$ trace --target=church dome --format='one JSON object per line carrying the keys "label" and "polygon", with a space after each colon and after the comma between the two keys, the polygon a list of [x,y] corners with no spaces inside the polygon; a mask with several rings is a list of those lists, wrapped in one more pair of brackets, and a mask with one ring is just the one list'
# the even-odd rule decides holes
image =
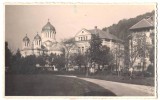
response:
{"label": "church dome", "polygon": [[23,41],[28,41],[29,43],[30,39],[27,37],[27,33],[26,35],[23,39]]}
{"label": "church dome", "polygon": [[41,40],[41,38],[38,33],[37,34],[34,38],[34,40]]}
{"label": "church dome", "polygon": [[47,30],[51,31],[55,31],[55,29],[53,25],[49,22],[49,19],[47,23],[42,29],[42,31],[49,31]]}

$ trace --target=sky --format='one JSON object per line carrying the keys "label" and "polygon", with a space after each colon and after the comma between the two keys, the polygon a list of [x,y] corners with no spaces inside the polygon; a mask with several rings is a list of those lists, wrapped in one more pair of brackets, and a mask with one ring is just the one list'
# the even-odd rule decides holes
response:
{"label": "sky", "polygon": [[79,32],[82,28],[90,29],[92,29],[96,26],[100,29],[110,26],[110,25],[118,23],[119,20],[133,18],[139,15],[155,10],[155,5],[153,4],[138,4],[140,5],[134,4],[82,4],[76,4],[78,5],[72,4],[56,4],[52,5],[5,5],[5,41],[9,42],[9,47],[14,53],[18,48],[21,49],[22,45],[22,41],[25,36],[27,35],[30,39],[32,42],[34,37],[37,33],[41,34],[42,27],[47,23],[49,18],[50,23],[55,27],[56,31],[56,41],[60,41],[67,38],[74,37],[78,31]]}

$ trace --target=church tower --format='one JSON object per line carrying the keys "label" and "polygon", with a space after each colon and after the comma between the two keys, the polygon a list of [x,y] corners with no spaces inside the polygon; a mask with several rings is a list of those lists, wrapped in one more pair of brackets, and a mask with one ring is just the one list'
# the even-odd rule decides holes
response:
{"label": "church tower", "polygon": [[56,33],[55,27],[49,22],[49,18],[48,21],[46,25],[42,28],[41,37],[42,35],[42,44],[46,46],[47,44],[51,44],[56,43],[55,35]]}
{"label": "church tower", "polygon": [[33,43],[33,48],[36,49],[41,49],[41,38],[38,33],[37,34],[34,38]]}
{"label": "church tower", "polygon": [[30,40],[27,35],[26,33],[26,35],[23,39],[22,45],[22,49],[26,49],[30,47]]}

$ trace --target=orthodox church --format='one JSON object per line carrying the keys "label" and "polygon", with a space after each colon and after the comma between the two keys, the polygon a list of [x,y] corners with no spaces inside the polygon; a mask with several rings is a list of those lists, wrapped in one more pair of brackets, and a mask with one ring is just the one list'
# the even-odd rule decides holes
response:
{"label": "orthodox church", "polygon": [[26,33],[26,35],[23,39],[22,44],[21,55],[24,57],[31,55],[35,55],[38,56],[43,54],[47,54],[50,55],[52,53],[58,55],[64,54],[63,53],[64,49],[62,45],[56,41],[56,30],[54,26],[49,22],[49,19],[47,23],[42,29],[41,34],[36,33],[38,34],[34,37],[33,41],[30,41],[30,40],[27,35]]}

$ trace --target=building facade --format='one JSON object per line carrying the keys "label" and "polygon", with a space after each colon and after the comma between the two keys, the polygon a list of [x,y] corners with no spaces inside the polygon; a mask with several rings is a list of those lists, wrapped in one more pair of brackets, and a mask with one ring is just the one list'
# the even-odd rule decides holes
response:
{"label": "building facade", "polygon": [[[155,16],[149,16],[151,17],[147,17],[138,22],[129,29],[130,31],[130,38],[131,36],[129,43],[130,52],[129,52],[131,56],[130,55],[130,60],[133,61],[131,66],[132,66],[136,69],[138,70],[138,68],[136,68],[136,66],[143,67],[143,70],[146,70],[148,65],[151,64],[149,56],[150,56],[150,51],[154,46],[154,42],[155,26]],[[131,55],[136,54],[133,56]],[[135,59],[134,61],[132,60]]]}
{"label": "building facade", "polygon": [[79,51],[79,53],[84,54],[85,54],[88,49],[90,46],[90,42],[93,34],[98,34],[100,39],[102,40],[102,46],[106,46],[110,48],[110,52],[113,54],[115,62],[114,60],[114,64],[116,65],[116,60],[118,60],[118,65],[120,66],[124,66],[124,57],[121,56],[121,57],[117,55],[121,54],[117,52],[119,51],[122,51],[123,53],[124,49],[123,41],[112,34],[110,34],[109,30],[105,31],[98,29],[96,25],[95,28],[90,30],[88,30],[84,28],[79,31],[75,36],[75,45],[77,45],[73,47],[76,48],[74,47],[78,48],[74,50]]}
{"label": "building facade", "polygon": [[35,55],[38,56],[43,54],[47,54],[50,55],[51,53],[56,54],[58,55],[63,54],[63,46],[59,44],[56,40],[56,30],[54,26],[49,22],[49,19],[47,23],[42,29],[41,34],[36,33],[38,34],[34,37],[33,41],[29,41],[31,40],[28,37],[26,33],[26,35],[23,39],[22,44],[21,55],[24,57],[31,55]]}

